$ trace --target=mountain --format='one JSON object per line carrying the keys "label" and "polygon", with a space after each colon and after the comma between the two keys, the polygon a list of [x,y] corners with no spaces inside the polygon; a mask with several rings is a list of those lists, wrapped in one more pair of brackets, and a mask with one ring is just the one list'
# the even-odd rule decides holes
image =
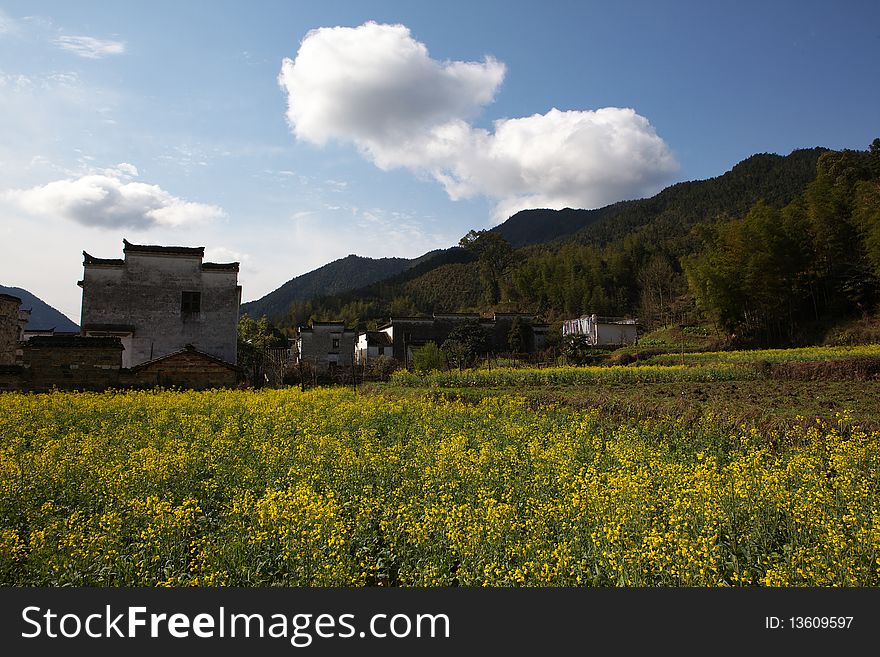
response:
{"label": "mountain", "polygon": [[531,209],[519,211],[504,222],[491,230],[503,237],[515,248],[548,242],[571,235],[588,225],[619,213],[622,202],[597,209],[589,210],[565,208],[561,210],[539,209]]}
{"label": "mountain", "polygon": [[813,148],[796,150],[787,156],[766,153],[754,155],[739,163],[723,175],[705,180],[678,183],[647,199],[623,201],[595,210],[564,209],[560,210],[537,209],[520,211],[492,230],[500,234],[515,248],[569,239],[584,243],[605,244],[621,238],[639,228],[651,223],[657,224],[659,234],[677,233],[700,222],[720,216],[742,216],[756,202],[762,199],[771,206],[782,206],[804,190],[806,185],[815,178],[818,158],[828,149]]}
{"label": "mountain", "polygon": [[16,287],[8,287],[0,285],[0,293],[11,295],[20,298],[22,302],[21,309],[31,309],[30,319],[25,329],[30,330],[45,330],[54,328],[58,332],[79,332],[79,326],[72,321],[65,315],[26,290]]}
{"label": "mountain", "polygon": [[433,251],[414,259],[398,258],[385,258],[375,259],[352,254],[292,279],[260,299],[242,304],[241,312],[257,318],[264,316],[275,318],[285,314],[292,304],[309,300],[315,297],[337,295],[393,277],[432,258],[438,251]]}

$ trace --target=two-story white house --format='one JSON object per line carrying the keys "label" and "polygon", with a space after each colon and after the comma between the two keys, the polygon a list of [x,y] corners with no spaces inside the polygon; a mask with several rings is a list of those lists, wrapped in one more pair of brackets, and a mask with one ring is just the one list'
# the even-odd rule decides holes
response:
{"label": "two-story white house", "polygon": [[114,336],[120,338],[123,345],[122,367],[129,368],[177,352],[188,347],[235,365],[237,357],[237,334],[241,288],[238,284],[239,263],[204,263],[204,247],[136,245],[124,240],[123,259],[100,259],[83,251],[84,278],[78,283],[82,289],[81,333],[85,336]]}

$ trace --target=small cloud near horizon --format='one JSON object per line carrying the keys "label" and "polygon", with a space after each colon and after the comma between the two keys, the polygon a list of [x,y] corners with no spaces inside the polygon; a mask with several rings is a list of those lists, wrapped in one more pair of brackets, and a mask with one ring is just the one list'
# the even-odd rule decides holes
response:
{"label": "small cloud near horizon", "polygon": [[123,54],[126,49],[125,43],[120,41],[106,40],[82,35],[60,36],[53,40],[53,44],[64,50],[86,59],[99,59],[111,55]]}
{"label": "small cloud near horizon", "polygon": [[157,185],[133,181],[138,175],[137,167],[129,163],[120,163],[114,167],[76,178],[63,179],[26,189],[14,189],[0,192],[0,199],[10,202],[29,215],[40,217],[59,217],[86,226],[109,229],[128,228],[143,230],[158,226],[179,227],[208,223],[225,216],[225,212],[218,206],[188,201],[174,196]]}

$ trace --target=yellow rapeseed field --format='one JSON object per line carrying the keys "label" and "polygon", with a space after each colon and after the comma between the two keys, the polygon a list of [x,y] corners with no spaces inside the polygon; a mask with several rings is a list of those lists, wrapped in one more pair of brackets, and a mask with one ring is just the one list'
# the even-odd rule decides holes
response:
{"label": "yellow rapeseed field", "polygon": [[668,417],[628,422],[612,421],[598,413],[550,407],[536,408],[512,397],[491,397],[475,404],[426,399],[393,401],[338,388],[301,393],[297,390],[249,391],[1,394],[0,403],[0,584],[51,586],[267,586],[380,585],[403,586],[876,586],[880,585],[880,435],[863,431],[844,415],[832,424],[798,422],[767,436],[747,427],[731,428],[707,416],[695,424]]}

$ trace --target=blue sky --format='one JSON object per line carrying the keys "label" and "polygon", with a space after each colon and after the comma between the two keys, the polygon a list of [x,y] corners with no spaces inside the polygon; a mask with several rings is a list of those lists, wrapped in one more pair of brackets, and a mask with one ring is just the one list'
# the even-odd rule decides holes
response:
{"label": "blue sky", "polygon": [[880,133],[880,5],[876,2],[444,2],[0,2],[0,283],[27,288],[78,322],[82,252],[120,258],[123,236],[131,242],[206,246],[211,260],[240,260],[244,301],[258,298],[292,277],[348,254],[409,257],[454,244],[470,229],[490,227],[521,207],[589,207],[652,194],[670,183],[718,176],[754,152],[786,153],[801,147],[864,148]]}

